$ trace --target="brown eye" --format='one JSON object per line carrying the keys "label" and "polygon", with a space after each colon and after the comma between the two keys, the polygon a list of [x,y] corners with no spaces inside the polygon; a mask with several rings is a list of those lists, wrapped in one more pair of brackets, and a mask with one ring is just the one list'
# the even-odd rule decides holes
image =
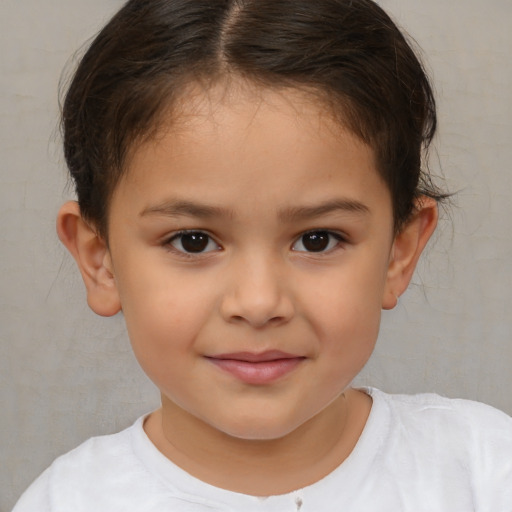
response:
{"label": "brown eye", "polygon": [[196,254],[218,250],[219,246],[212,240],[210,236],[203,232],[182,232],[172,238],[170,244],[176,249],[181,252],[188,253],[194,253]]}
{"label": "brown eye", "polygon": [[325,252],[335,247],[342,239],[340,235],[327,231],[312,231],[302,235],[293,246],[291,250],[303,252]]}

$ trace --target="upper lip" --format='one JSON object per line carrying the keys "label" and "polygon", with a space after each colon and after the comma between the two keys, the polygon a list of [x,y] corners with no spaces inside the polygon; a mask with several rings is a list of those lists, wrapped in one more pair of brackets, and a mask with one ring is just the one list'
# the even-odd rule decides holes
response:
{"label": "upper lip", "polygon": [[272,361],[286,359],[302,358],[302,356],[292,354],[277,350],[271,350],[257,353],[253,352],[243,352],[225,353],[211,356],[207,356],[211,359],[224,360],[235,360],[255,363]]}

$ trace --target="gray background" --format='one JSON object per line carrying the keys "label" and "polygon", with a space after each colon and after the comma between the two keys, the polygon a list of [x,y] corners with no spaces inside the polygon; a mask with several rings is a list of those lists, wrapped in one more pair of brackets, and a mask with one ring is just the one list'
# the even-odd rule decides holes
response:
{"label": "gray background", "polygon": [[[74,51],[122,4],[117,0],[0,0],[0,377],[0,512],[8,512],[23,489],[56,457],[92,435],[117,431],[158,404],[158,395],[132,358],[121,318],[101,319],[88,312],[79,275],[54,234],[54,219],[59,205],[69,196],[59,143],[57,93],[60,73]],[[381,0],[381,4],[412,34],[423,49],[436,84],[440,116],[440,129],[432,164],[434,169],[443,168],[448,189],[459,192],[449,218],[445,215],[435,240],[429,247],[412,285],[396,310],[385,314],[378,349],[357,383],[375,385],[391,392],[435,391],[452,397],[465,397],[487,402],[512,414],[512,324],[510,307],[512,302],[512,215],[511,194],[512,70],[512,1],[502,0]]]}

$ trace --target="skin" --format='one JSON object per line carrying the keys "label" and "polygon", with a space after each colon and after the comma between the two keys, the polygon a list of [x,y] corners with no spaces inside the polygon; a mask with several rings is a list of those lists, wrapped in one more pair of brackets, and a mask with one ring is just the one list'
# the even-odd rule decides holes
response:
{"label": "skin", "polygon": [[[115,190],[110,207],[108,245],[81,217],[76,203],[68,203],[61,208],[57,224],[60,238],[77,260],[88,291],[88,303],[97,314],[108,316],[123,310],[133,350],[144,370],[162,392],[162,408],[146,419],[145,432],[162,453],[193,475],[219,487],[254,495],[280,494],[313,483],[329,473],[350,454],[360,435],[372,405],[369,396],[347,388],[369,358],[376,342],[382,308],[392,308],[408,284],[420,254],[437,222],[436,203],[423,198],[409,223],[395,235],[389,191],[375,169],[373,151],[332,119],[300,91],[281,92],[244,87],[226,89],[220,86],[209,91],[190,92],[177,115],[164,124],[159,136],[135,149],[125,175]],[[282,375],[265,382],[247,382],[218,364],[225,354],[248,353],[257,356],[270,351],[285,352],[295,363]],[[206,247],[200,252],[186,252],[190,239],[179,234],[184,230],[205,233]],[[320,233],[327,242],[321,251],[309,251],[309,232]]]}

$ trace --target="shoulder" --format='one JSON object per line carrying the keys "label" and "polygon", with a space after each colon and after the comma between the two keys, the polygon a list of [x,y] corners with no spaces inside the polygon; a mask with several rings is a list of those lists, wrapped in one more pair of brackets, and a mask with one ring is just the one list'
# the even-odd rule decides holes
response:
{"label": "shoulder", "polygon": [[56,459],[50,467],[33,483],[20,499],[13,512],[90,512],[94,510],[114,512],[124,512],[134,510],[150,512],[188,512],[213,509],[208,500],[203,499],[200,495],[204,488],[194,480],[194,485],[187,487],[184,483],[190,477],[161,454],[145,434],[143,426],[144,419],[142,416],[130,427],[120,433],[92,438],[66,454]]}
{"label": "shoulder", "polygon": [[[88,440],[73,450],[57,458],[47,470],[30,486],[20,499],[12,512],[41,512],[65,510],[74,499],[79,496],[87,496],[90,504],[93,504],[104,486],[111,485],[113,478],[117,479],[116,484],[121,484],[122,480],[133,480],[133,471],[137,471],[137,464],[132,448],[132,438],[138,430],[142,430],[142,417],[134,425],[116,434],[95,437]],[[82,511],[82,507],[77,503],[74,509]]]}
{"label": "shoulder", "polygon": [[412,395],[390,394],[372,388],[367,390],[375,402],[380,402],[388,408],[391,418],[395,421],[399,421],[412,427],[416,424],[424,432],[426,425],[433,425],[442,426],[449,431],[454,429],[459,433],[463,430],[475,437],[502,437],[505,442],[512,442],[512,418],[503,412],[486,404],[464,399],[452,399],[433,394],[422,394]]}
{"label": "shoulder", "polygon": [[95,437],[91,438],[76,448],[55,460],[49,469],[49,484],[54,485],[65,480],[72,481],[75,486],[83,485],[85,475],[103,475],[108,474],[126,460],[132,458],[131,441],[132,432],[138,427],[138,422],[127,429],[115,434]]}
{"label": "shoulder", "polygon": [[44,471],[21,497],[11,512],[51,512],[51,507],[48,492],[48,486],[49,470]]}
{"label": "shoulder", "polygon": [[[384,435],[387,456],[391,459],[399,452],[403,460],[428,462],[439,473],[446,469],[446,474],[454,475],[453,482],[463,478],[474,494],[475,500],[482,499],[489,503],[496,499],[506,499],[512,511],[512,418],[503,412],[484,404],[464,399],[450,399],[433,394],[407,395],[390,395],[374,389],[369,389],[368,393],[372,396],[376,410],[380,412],[375,419],[384,418],[387,424]],[[494,510],[503,510],[498,507]],[[487,508],[481,510],[493,510]]]}

